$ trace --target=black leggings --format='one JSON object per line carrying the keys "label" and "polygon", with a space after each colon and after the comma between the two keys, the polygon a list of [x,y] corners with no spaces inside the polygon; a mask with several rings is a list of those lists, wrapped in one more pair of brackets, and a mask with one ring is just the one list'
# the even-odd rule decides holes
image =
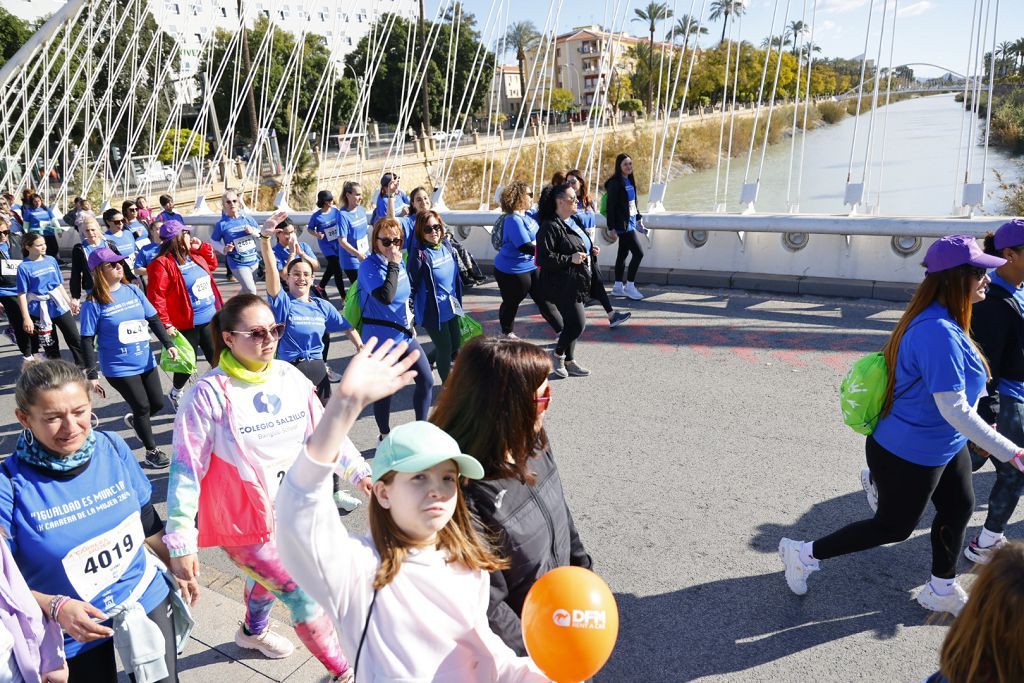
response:
{"label": "black leggings", "polygon": [[[47,358],[52,359],[61,359],[58,338],[55,331],[59,330],[71,352],[76,365],[81,368],[85,368],[80,337],[77,326],[71,313],[68,311],[52,319],[54,329],[51,336],[53,342],[48,346],[42,347]],[[38,339],[39,322],[37,318],[34,322],[36,326],[36,339]],[[46,305],[43,301],[39,305]]]}
{"label": "black leggings", "polygon": [[[214,356],[212,333],[210,327],[210,323],[196,325],[190,329],[180,331],[196,352],[198,362],[198,351],[201,349],[205,358],[208,363],[212,364]],[[179,390],[185,386],[190,376],[183,373],[174,373],[173,378],[173,386],[175,390]]]}
{"label": "black leggings", "polygon": [[18,346],[22,356],[29,356],[38,351],[38,341],[34,336],[27,333],[23,330],[24,321],[18,301],[17,297],[13,296],[2,296],[0,301],[7,317],[8,321],[14,332]]}
{"label": "black leggings", "polygon": [[322,404],[326,404],[331,395],[330,383],[328,379],[326,362],[321,359],[297,359],[291,362],[316,388],[316,393]]}
{"label": "black leggings", "polygon": [[106,377],[109,384],[121,395],[131,408],[134,421],[134,430],[148,452],[157,449],[151,426],[151,417],[159,413],[163,407],[162,388],[158,369],[155,367],[138,375],[118,377]]}
{"label": "black leggings", "polygon": [[[419,352],[419,356],[413,367],[416,372],[413,400],[414,415],[416,420],[426,420],[428,415],[432,397],[432,389],[434,384],[433,373],[427,360],[427,356],[417,340],[414,338],[409,341],[409,345],[405,355],[415,350]],[[376,423],[381,434],[387,435],[390,431],[391,395],[373,403],[373,412]]]}
{"label": "black leggings", "polygon": [[348,279],[350,284],[355,284],[357,280],[358,276],[358,269],[344,269],[343,271],[345,275]]}
{"label": "black leggings", "polygon": [[343,278],[343,271],[340,265],[339,257],[336,254],[331,256],[326,256],[327,265],[320,280],[319,285],[321,289],[325,288],[332,278],[333,278],[343,301],[346,293]]}
{"label": "black leggings", "polygon": [[566,361],[573,361],[576,342],[585,330],[586,322],[584,304],[574,297],[565,297],[555,303],[564,323],[556,345],[556,354],[565,356]]}
{"label": "black leggings", "polygon": [[[117,669],[113,638],[108,638],[101,644],[68,660],[69,674],[68,683],[92,683],[100,681],[117,681]],[[159,627],[165,641],[165,652],[164,659],[167,666],[168,676],[157,683],[176,683],[178,679],[176,670],[177,662],[175,643],[175,628],[170,614],[171,606],[170,595],[146,615]],[[130,680],[134,682],[135,678],[133,674],[129,674]]]}
{"label": "black leggings", "polygon": [[44,241],[46,246],[47,254],[60,261],[59,244],[56,235],[44,235]]}
{"label": "black leggings", "polygon": [[591,282],[589,294],[591,298],[596,299],[602,306],[607,313],[612,313],[613,308],[603,282],[599,273],[599,268],[595,266],[591,270]]}
{"label": "black leggings", "polygon": [[561,333],[563,326],[560,314],[554,305],[544,299],[540,290],[538,268],[526,273],[510,274],[497,270],[493,271],[498,285],[502,300],[499,310],[499,317],[502,333],[507,334],[514,332],[515,319],[521,303],[528,294],[537,306],[541,315],[556,333]]}
{"label": "black leggings", "polygon": [[[617,234],[618,250],[614,270],[615,282],[634,282],[641,262],[644,256],[644,251],[639,242],[638,233],[633,231]],[[627,256],[632,255],[627,273],[625,267]]]}
{"label": "black leggings", "polygon": [[878,510],[873,518],[851,524],[815,542],[812,549],[816,559],[825,559],[905,540],[913,532],[924,513],[930,500],[935,504],[936,514],[931,528],[932,574],[940,578],[954,578],[966,530],[975,504],[970,456],[965,446],[946,465],[933,467],[914,464],[888,451],[869,435],[866,441],[867,462],[878,492]]}

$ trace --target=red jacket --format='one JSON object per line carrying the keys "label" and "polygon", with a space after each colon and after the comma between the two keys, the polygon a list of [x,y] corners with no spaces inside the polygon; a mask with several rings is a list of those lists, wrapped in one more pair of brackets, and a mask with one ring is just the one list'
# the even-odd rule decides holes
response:
{"label": "red jacket", "polygon": [[[147,297],[153,305],[165,326],[172,326],[180,331],[194,328],[191,300],[179,267],[173,256],[168,253],[157,257],[147,267]],[[218,310],[224,305],[220,292],[213,280],[212,274],[218,265],[217,259],[210,244],[202,242],[199,248],[189,252],[194,262],[211,274],[211,284],[215,299],[215,306]]]}

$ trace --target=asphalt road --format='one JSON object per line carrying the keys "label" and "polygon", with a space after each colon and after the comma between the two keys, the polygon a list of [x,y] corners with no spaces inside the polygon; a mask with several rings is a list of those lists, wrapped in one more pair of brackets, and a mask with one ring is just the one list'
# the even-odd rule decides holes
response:
{"label": "asphalt road", "polygon": [[[836,395],[841,376],[856,357],[879,348],[900,310],[892,304],[862,300],[792,298],[725,291],[648,287],[649,299],[628,305],[634,316],[627,326],[611,331],[599,308],[593,308],[576,358],[594,374],[555,382],[546,423],[579,532],[601,574],[616,593],[621,619],[618,647],[597,681],[919,681],[937,668],[938,649],[947,628],[911,599],[929,575],[928,515],[908,542],[822,563],[806,596],[796,597],[787,590],[776,551],[780,536],[810,540],[869,514],[857,477],[864,461],[863,439],[842,424]],[[0,346],[0,413],[9,417],[0,431],[0,453],[12,451],[19,428],[13,417],[13,386],[21,364],[15,348]],[[472,290],[466,305],[493,335],[497,330],[498,290],[492,285]],[[142,456],[141,444],[122,424],[123,404],[109,399],[95,403],[102,428],[119,431]],[[517,333],[542,345],[554,339],[531,305],[522,307]],[[378,432],[368,412],[357,424],[352,439],[370,455]],[[989,467],[975,476],[979,509],[971,525],[979,527],[994,474]],[[169,444],[174,417],[168,408],[154,422],[160,444]],[[412,419],[409,389],[395,403],[394,425]],[[163,514],[167,472],[149,470]],[[234,570],[220,552],[202,552],[202,561],[228,573]],[[345,518],[352,531],[365,530],[365,513],[359,510]],[[339,339],[331,353],[348,355],[352,349]],[[1020,513],[1016,515],[1007,535],[1020,536]],[[335,357],[331,365],[342,371],[346,358]]]}

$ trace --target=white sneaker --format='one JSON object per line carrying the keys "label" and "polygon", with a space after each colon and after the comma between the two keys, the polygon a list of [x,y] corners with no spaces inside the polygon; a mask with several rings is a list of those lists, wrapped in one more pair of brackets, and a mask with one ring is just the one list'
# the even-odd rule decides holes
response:
{"label": "white sneaker", "polygon": [[124,424],[130,429],[134,429],[134,413],[126,413],[123,417]]}
{"label": "white sneaker", "polygon": [[938,595],[933,589],[929,580],[919,592],[916,599],[919,604],[926,609],[937,612],[947,612],[957,617],[969,598],[959,583],[955,583],[953,592],[947,595]]}
{"label": "white sneaker", "polygon": [[637,290],[635,283],[629,281],[626,285],[623,291],[625,296],[632,300],[640,300],[644,299],[644,295]]}
{"label": "white sneaker", "polygon": [[168,394],[168,398],[173,410],[177,411],[179,407],[179,402],[181,394],[181,390],[176,390],[172,388]]}
{"label": "white sneaker", "polygon": [[990,546],[984,548],[978,544],[980,535],[972,538],[968,545],[964,551],[964,555],[971,561],[977,564],[987,564],[990,560],[993,553],[1007,544],[1008,542],[1005,536],[1001,536],[997,541]]}
{"label": "white sneaker", "polygon": [[337,508],[350,512],[361,506],[362,502],[344,490],[334,491],[333,498]]}
{"label": "white sneaker", "polygon": [[566,361],[565,366],[567,371],[570,376],[579,377],[585,377],[591,374],[590,370],[580,365],[574,360],[570,361]]}
{"label": "white sneaker", "polygon": [[860,481],[867,498],[867,502],[872,512],[876,514],[878,506],[878,494],[876,485],[873,482],[869,468],[862,468],[860,475]]}
{"label": "white sneaker", "polygon": [[262,633],[250,635],[245,632],[244,627],[240,625],[234,637],[235,644],[241,648],[258,650],[265,656],[271,659],[279,659],[287,657],[294,652],[294,645],[284,637],[271,631],[269,625]]}
{"label": "white sneaker", "polygon": [[615,282],[613,286],[611,294],[617,297],[622,297],[626,296],[624,289],[624,284],[620,282]]}
{"label": "white sneaker", "polygon": [[520,336],[519,338],[514,332],[510,332],[502,335],[502,339],[503,338],[507,340],[520,340]]}
{"label": "white sneaker", "polygon": [[816,560],[814,565],[806,565],[800,557],[802,542],[786,538],[782,538],[779,544],[779,555],[785,567],[785,578],[790,589],[797,595],[804,595],[807,591],[807,579],[810,574],[820,569],[820,564]]}
{"label": "white sneaker", "polygon": [[560,355],[553,351],[551,353],[552,365],[553,369],[552,371],[555,376],[564,379],[568,377],[569,373],[566,367],[565,359],[564,355]]}
{"label": "white sneaker", "polygon": [[327,377],[330,383],[334,384],[338,383],[342,380],[342,376],[331,369],[327,367]]}

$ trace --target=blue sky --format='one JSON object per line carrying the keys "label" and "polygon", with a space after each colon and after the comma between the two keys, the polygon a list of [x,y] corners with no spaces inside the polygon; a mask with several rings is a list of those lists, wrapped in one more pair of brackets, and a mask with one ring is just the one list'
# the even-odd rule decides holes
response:
{"label": "blue sky", "polygon": [[[925,62],[938,64],[961,73],[967,65],[972,13],[975,3],[970,0],[888,0],[890,18],[895,5],[900,10],[896,25],[897,42],[894,59],[896,63]],[[874,4],[871,40],[868,53],[872,57],[876,54],[882,5],[887,0],[817,0],[818,5],[815,38],[826,56],[854,57],[863,53],[869,9]],[[560,32],[579,25],[594,23],[618,26],[609,16],[617,0],[582,2],[569,0],[564,2],[557,28]],[[741,37],[757,44],[769,33],[775,0],[749,0]],[[1024,37],[1024,3],[1020,0],[1000,0],[997,42]],[[543,28],[551,0],[510,0],[514,19],[531,18],[539,28]],[[63,0],[0,0],[4,7],[24,17],[51,11],[63,4]],[[790,5],[790,20],[802,18],[809,23],[814,0],[778,0],[778,15],[776,26],[780,25],[787,1]],[[677,14],[688,13],[698,14],[704,0],[667,0]],[[466,7],[477,15],[479,23],[483,24],[493,0],[464,0]],[[624,7],[630,16],[635,8],[646,5],[648,0],[618,0],[620,18]],[[702,39],[703,44],[712,45],[721,34],[721,23],[709,24],[709,35]],[[920,66],[914,68],[916,74],[925,76],[940,75],[944,70]],[[645,30],[640,22],[627,22],[626,30],[638,34]],[[438,5],[438,0],[427,0],[427,12],[432,13]],[[881,62],[888,63],[887,44]],[[991,47],[991,33],[986,43],[986,51]],[[808,16],[802,17],[805,3]],[[885,30],[891,31],[891,20]]]}

